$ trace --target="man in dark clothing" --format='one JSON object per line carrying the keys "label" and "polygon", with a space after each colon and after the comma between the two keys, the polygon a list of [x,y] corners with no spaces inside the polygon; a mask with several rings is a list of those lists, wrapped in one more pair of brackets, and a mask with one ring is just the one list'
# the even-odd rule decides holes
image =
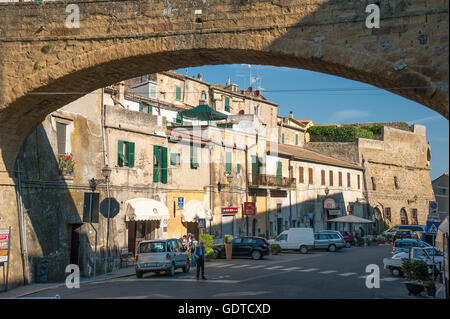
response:
{"label": "man in dark clothing", "polygon": [[204,275],[204,266],[206,250],[204,246],[204,242],[202,241],[200,241],[198,246],[195,249],[195,254],[197,266],[197,281],[199,278],[200,272],[201,270],[202,278],[202,279],[206,279]]}

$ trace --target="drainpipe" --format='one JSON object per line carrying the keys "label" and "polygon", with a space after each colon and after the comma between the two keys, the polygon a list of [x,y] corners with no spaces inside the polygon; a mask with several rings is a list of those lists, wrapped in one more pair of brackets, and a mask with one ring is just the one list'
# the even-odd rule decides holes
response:
{"label": "drainpipe", "polygon": [[[246,145],[245,148],[245,167],[246,185],[246,202],[248,202],[249,183],[248,178],[248,145]],[[249,218],[247,214],[246,219],[246,233],[248,237],[249,229]],[[256,203],[255,204],[256,206]]]}
{"label": "drainpipe", "polygon": [[[210,160],[209,163],[210,170],[209,168],[210,178],[210,207],[212,216],[210,217],[213,217],[215,212],[214,211],[214,206],[213,193],[214,195],[213,185],[212,178],[213,180],[212,169],[212,149],[210,146],[209,151],[209,156]],[[211,236],[212,232],[212,223],[210,218],[209,225],[209,233]]]}
{"label": "drainpipe", "polygon": [[[290,188],[289,189],[289,215],[290,213],[289,228],[293,227],[292,226],[292,205],[291,194],[292,192]],[[291,165],[291,158],[289,158],[288,163],[288,169],[289,179],[290,179]],[[290,180],[289,181],[290,184]]]}
{"label": "drainpipe", "polygon": [[104,167],[106,164],[106,156],[105,129],[105,117],[104,92],[104,88],[102,88],[101,91],[101,120],[102,138],[103,155],[104,161]]}
{"label": "drainpipe", "polygon": [[20,241],[22,260],[23,267],[24,271],[23,273],[23,277],[25,284],[29,284],[29,269],[28,256],[26,236],[26,228],[24,216],[22,208],[23,204],[22,199],[23,195],[22,190],[20,172],[21,174],[20,166],[20,162],[18,159],[17,164],[17,176],[18,182],[17,186],[18,190],[17,201],[19,217],[19,225]]}

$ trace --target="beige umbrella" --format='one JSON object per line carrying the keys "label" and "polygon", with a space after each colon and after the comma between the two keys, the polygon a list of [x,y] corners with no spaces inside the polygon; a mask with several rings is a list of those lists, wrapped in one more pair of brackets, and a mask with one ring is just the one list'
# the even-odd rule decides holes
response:
{"label": "beige umbrella", "polygon": [[373,223],[373,221],[356,216],[352,215],[346,215],[348,216],[344,216],[329,220],[327,221],[332,222],[353,223],[366,224]]}

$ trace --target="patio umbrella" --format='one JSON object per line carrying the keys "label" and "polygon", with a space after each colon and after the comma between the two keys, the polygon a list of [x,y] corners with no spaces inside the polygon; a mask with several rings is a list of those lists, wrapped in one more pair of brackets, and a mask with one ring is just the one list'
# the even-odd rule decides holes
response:
{"label": "patio umbrella", "polygon": [[202,121],[214,121],[227,119],[228,115],[219,112],[213,109],[207,105],[206,104],[202,104],[192,109],[186,110],[179,112],[180,116],[183,118]]}
{"label": "patio umbrella", "polygon": [[366,224],[373,223],[373,221],[359,217],[352,215],[346,215],[348,216],[344,216],[329,220],[327,221],[332,222],[353,223]]}

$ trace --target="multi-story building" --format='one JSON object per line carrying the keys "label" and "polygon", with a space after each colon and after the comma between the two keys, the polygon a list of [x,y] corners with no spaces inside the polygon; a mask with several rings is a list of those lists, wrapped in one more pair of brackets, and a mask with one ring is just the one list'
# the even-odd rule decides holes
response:
{"label": "multi-story building", "polygon": [[449,216],[449,173],[445,173],[432,181],[432,186],[435,198],[438,205],[438,211],[441,222],[442,221]]}

